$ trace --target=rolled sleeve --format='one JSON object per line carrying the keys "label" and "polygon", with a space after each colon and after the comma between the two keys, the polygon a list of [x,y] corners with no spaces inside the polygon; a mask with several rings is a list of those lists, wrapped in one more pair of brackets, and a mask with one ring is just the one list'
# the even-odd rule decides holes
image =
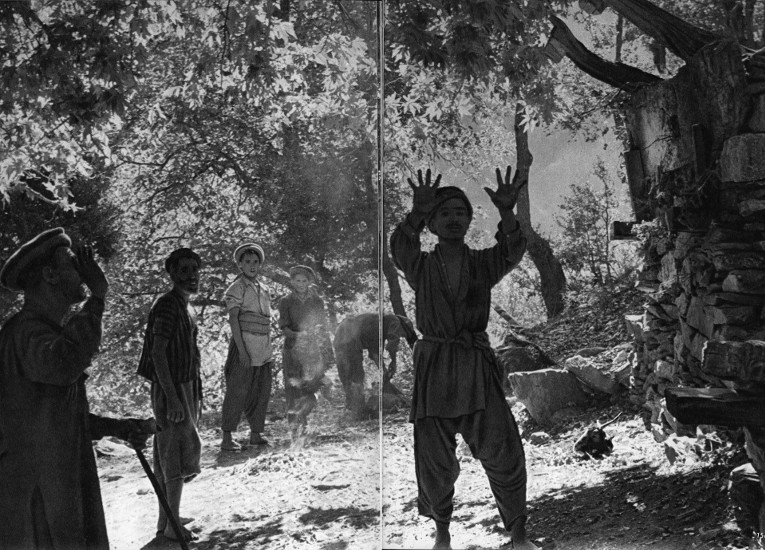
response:
{"label": "rolled sleeve", "polygon": [[226,304],[226,309],[228,313],[233,309],[242,307],[244,301],[245,287],[238,280],[229,286],[225,293],[224,300]]}

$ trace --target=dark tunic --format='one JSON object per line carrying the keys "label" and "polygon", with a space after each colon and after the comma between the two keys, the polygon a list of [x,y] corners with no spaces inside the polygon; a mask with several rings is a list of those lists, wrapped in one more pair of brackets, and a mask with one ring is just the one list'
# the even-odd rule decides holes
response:
{"label": "dark tunic", "polygon": [[449,523],[452,517],[454,485],[460,470],[455,453],[457,432],[461,435],[485,470],[505,528],[510,530],[516,520],[526,515],[526,470],[522,443],[514,418],[504,398],[499,367],[485,331],[488,323],[492,287],[520,261],[525,249],[525,239],[519,229],[507,235],[498,232],[496,245],[486,250],[474,250],[464,247],[459,288],[451,288],[439,245],[430,253],[420,251],[419,228],[412,227],[408,219],[397,227],[391,238],[391,250],[395,264],[403,271],[415,293],[417,326],[423,334],[414,351],[415,383],[410,419],[414,424],[415,467],[418,485],[418,512],[439,522]]}
{"label": "dark tunic", "polygon": [[521,259],[525,251],[525,238],[520,230],[507,235],[500,232],[496,233],[497,244],[485,250],[474,250],[465,246],[460,289],[450,289],[439,245],[433,252],[420,251],[419,228],[412,227],[408,219],[398,225],[391,237],[391,251],[395,264],[403,271],[408,282],[415,292],[416,324],[423,337],[416,345],[414,353],[415,381],[411,420],[428,416],[452,418],[485,409],[485,398],[488,384],[499,375],[499,368],[486,334],[491,304],[491,290]]}
{"label": "dark tunic", "polygon": [[95,459],[91,439],[100,429],[97,419],[89,415],[84,372],[98,348],[101,338],[101,323],[104,301],[91,297],[63,328],[33,312],[23,310],[8,321],[0,332],[0,500],[0,548],[70,548],[109,549]]}

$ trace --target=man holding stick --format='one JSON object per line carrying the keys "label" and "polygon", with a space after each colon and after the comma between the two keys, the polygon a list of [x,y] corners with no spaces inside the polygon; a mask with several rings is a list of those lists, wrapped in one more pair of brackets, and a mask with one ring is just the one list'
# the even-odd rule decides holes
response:
{"label": "man holding stick", "polygon": [[[180,519],[179,511],[184,482],[190,481],[200,472],[201,440],[198,431],[198,423],[201,416],[202,395],[199,350],[197,346],[197,333],[196,316],[189,303],[190,296],[198,291],[201,258],[189,248],[179,248],[171,253],[164,263],[174,287],[155,301],[150,311],[138,373],[151,381],[151,402],[159,431],[154,438],[154,470],[174,517]],[[160,506],[156,533],[177,541],[177,535],[164,507]],[[191,531],[182,526],[182,539],[190,541],[193,537]]]}
{"label": "man holding stick", "polygon": [[[466,246],[465,237],[472,218],[472,207],[464,192],[456,187],[439,187],[440,175],[431,184],[431,173],[418,171],[418,186],[408,179],[414,194],[412,210],[391,235],[391,251],[396,266],[402,270],[415,293],[417,327],[423,336],[414,349],[415,381],[410,419],[414,426],[414,444],[419,513],[434,520],[436,527],[436,548],[451,548],[449,528],[453,507],[454,485],[459,473],[455,436],[459,432],[486,471],[504,526],[510,533],[514,550],[530,550],[538,548],[528,540],[526,532],[526,475],[524,451],[516,423],[504,398],[500,369],[486,333],[490,310],[491,290],[522,258],[527,243],[513,212],[519,192],[527,181],[510,181],[511,170],[508,166],[505,179],[497,168],[498,189],[485,188],[501,217],[496,246],[483,250],[473,250]],[[433,252],[421,252],[419,234],[426,225],[439,239]]]}

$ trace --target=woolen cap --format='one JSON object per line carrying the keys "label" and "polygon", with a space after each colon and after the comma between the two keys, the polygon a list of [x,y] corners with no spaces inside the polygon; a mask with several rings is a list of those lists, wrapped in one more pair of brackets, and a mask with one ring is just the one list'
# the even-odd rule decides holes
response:
{"label": "woolen cap", "polygon": [[19,247],[7,260],[0,271],[0,284],[11,291],[22,291],[19,279],[31,265],[40,260],[53,254],[56,248],[63,246],[71,247],[72,243],[71,239],[60,226],[43,232]]}
{"label": "woolen cap", "polygon": [[427,220],[429,222],[442,204],[451,199],[459,199],[463,201],[467,208],[469,216],[472,220],[473,212],[472,205],[463,190],[455,186],[448,186],[444,187],[440,187],[436,189],[436,202],[428,215]]}
{"label": "woolen cap", "polygon": [[233,255],[234,260],[237,264],[239,262],[244,252],[251,251],[256,253],[259,257],[261,263],[264,263],[265,257],[263,248],[258,245],[254,243],[245,243],[236,248]]}
{"label": "woolen cap", "polygon": [[297,265],[289,268],[289,274],[292,279],[297,273],[303,273],[309,278],[315,281],[316,279],[315,272],[311,267],[303,265]]}

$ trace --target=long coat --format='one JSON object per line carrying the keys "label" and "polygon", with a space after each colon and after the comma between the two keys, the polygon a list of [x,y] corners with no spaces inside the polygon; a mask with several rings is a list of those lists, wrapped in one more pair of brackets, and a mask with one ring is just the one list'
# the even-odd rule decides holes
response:
{"label": "long coat", "polygon": [[91,421],[85,389],[86,370],[100,342],[103,301],[91,297],[80,312],[62,327],[45,319],[41,314],[24,309],[8,321],[0,331],[0,549],[68,548],[108,550],[109,546],[91,436]]}

